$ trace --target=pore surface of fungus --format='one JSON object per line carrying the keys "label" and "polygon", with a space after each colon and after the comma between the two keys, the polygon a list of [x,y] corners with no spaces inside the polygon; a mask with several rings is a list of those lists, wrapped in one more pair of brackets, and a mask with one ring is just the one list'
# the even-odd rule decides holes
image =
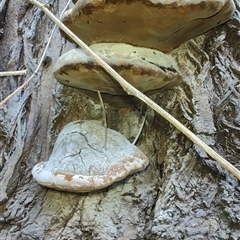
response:
{"label": "pore surface of fungus", "polygon": [[[120,74],[125,79],[131,84],[146,95],[150,95],[171,87],[182,80],[182,78],[178,71],[176,63],[172,57],[159,51],[140,47],[135,47],[127,44],[105,43],[91,45],[90,48],[96,53]],[[80,89],[86,94],[92,97],[97,97],[96,91],[100,91],[105,102],[114,107],[126,107],[131,106],[134,102],[134,97],[128,95],[122,88],[116,80],[105,71],[102,67],[95,63],[93,59],[84,53],[84,51],[80,49],[73,49],[60,57],[54,67],[54,75],[57,80],[63,84]]]}
{"label": "pore surface of fungus", "polygon": [[[63,15],[61,21],[88,45],[103,42],[118,42],[130,44],[138,46],[156,49],[163,51],[170,51],[186,41],[207,31],[225,22],[230,18],[234,11],[235,7],[233,0],[142,0],[82,0],[76,2],[75,6]],[[68,38],[63,32],[62,35]]]}
{"label": "pore surface of fungus", "polygon": [[111,129],[107,129],[107,145],[106,150],[104,147],[105,129],[98,121],[90,120],[88,121],[77,121],[67,124],[60,133],[57,139],[52,153],[48,161],[37,164],[33,169],[32,174],[36,181],[41,185],[60,190],[74,192],[88,192],[104,188],[120,180],[137,171],[144,169],[149,163],[148,159],[137,147],[132,144],[121,134]]}

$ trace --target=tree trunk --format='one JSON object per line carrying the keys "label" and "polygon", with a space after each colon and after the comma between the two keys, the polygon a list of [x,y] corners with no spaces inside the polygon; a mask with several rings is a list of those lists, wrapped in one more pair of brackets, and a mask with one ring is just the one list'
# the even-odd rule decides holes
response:
{"label": "tree trunk", "polygon": [[[209,157],[183,135],[162,118],[149,109],[145,126],[136,145],[148,156],[150,163],[147,169],[131,176],[103,190],[91,193],[74,194],[49,189],[38,185],[31,175],[31,170],[36,163],[48,160],[58,133],[68,122],[80,119],[102,119],[102,112],[100,104],[85,96],[75,89],[63,86],[56,81],[52,74],[53,65],[60,55],[76,46],[62,38],[58,30],[54,34],[50,47],[38,74],[27,86],[0,108],[0,239],[139,239],[240,239],[240,188],[239,181]],[[168,90],[153,97],[158,104],[170,113],[240,170],[240,83],[240,51],[239,47],[240,37],[240,1],[235,0],[237,9],[232,19],[227,23],[182,45],[170,54],[177,60],[184,82],[173,90]],[[28,69],[28,76],[1,77],[1,101],[26,81],[36,68],[54,25],[40,10],[24,1],[11,1],[3,1],[0,7],[2,35],[0,37],[0,71]],[[142,120],[142,113],[136,109],[125,109],[115,110],[107,107],[108,126],[119,131],[131,140],[136,136]],[[65,1],[52,1],[52,12],[58,17],[65,6]]]}

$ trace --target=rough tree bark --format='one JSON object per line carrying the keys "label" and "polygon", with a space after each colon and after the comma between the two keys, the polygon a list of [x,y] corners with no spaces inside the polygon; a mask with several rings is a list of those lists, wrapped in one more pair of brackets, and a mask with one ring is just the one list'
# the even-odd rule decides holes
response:
{"label": "rough tree bark", "polygon": [[[76,46],[63,39],[56,30],[46,58],[38,74],[26,88],[7,102],[0,110],[0,239],[156,239],[240,239],[240,182],[217,164],[163,119],[150,110],[147,116],[147,121],[137,145],[149,158],[151,163],[147,169],[101,191],[90,193],[75,194],[56,191],[39,186],[31,177],[31,169],[37,163],[48,159],[57,135],[63,126],[69,122],[79,119],[102,119],[101,105],[76,90],[61,85],[52,77],[52,66],[60,55]],[[178,63],[180,70],[184,77],[184,82],[173,90],[169,90],[153,97],[156,101],[240,170],[240,117],[239,113],[240,95],[240,3],[235,0],[237,9],[232,19],[227,23],[186,43],[171,53]],[[26,2],[27,1],[3,1],[0,10],[0,71],[20,70],[27,68],[29,77],[36,68],[54,24],[42,12]],[[133,139],[137,133],[141,120],[141,113],[136,109],[126,109],[114,110],[107,107],[108,125],[122,133],[129,139]],[[1,101],[25,81],[25,76],[0,78],[0,94]],[[58,17],[66,2],[61,1],[51,1],[54,14]]]}

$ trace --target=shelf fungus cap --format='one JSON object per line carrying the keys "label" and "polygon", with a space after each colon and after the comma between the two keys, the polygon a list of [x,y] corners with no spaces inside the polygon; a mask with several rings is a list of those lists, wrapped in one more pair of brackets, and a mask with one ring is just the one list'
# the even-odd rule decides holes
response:
{"label": "shelf fungus cap", "polygon": [[[123,78],[140,91],[147,95],[150,95],[172,87],[182,81],[182,78],[178,71],[178,70],[175,60],[170,56],[159,51],[140,47],[135,47],[127,44],[113,43],[102,43],[89,46],[96,53],[107,63],[120,74]],[[81,49],[73,49],[61,56],[56,63],[54,67],[54,77],[61,83],[79,89],[86,94],[94,98],[98,98],[96,92],[100,91],[105,102],[114,107],[129,107],[134,101],[134,97],[128,95],[123,89],[118,82]]]}
{"label": "shelf fungus cap", "polygon": [[97,121],[90,120],[86,121],[77,121],[67,124],[60,133],[55,143],[53,151],[48,161],[39,163],[33,168],[32,173],[35,180],[40,184],[47,187],[70,192],[88,192],[104,188],[127,177],[135,172],[145,169],[149,163],[148,158],[137,147],[133,145],[121,134],[111,129],[107,129],[107,149],[104,148],[105,128]]}
{"label": "shelf fungus cap", "polygon": [[[82,0],[76,2],[75,6],[71,9],[65,12],[61,19],[63,23],[88,45],[103,42],[118,42],[130,44],[138,46],[156,49],[166,52],[172,50],[188,40],[201,34],[227,21],[232,15],[235,9],[234,0],[140,0],[133,0],[129,1],[117,0]],[[63,31],[61,35],[72,41]]]}

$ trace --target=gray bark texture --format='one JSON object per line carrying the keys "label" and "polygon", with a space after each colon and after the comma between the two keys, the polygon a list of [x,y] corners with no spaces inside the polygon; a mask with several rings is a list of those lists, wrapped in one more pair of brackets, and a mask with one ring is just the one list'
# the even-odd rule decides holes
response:
{"label": "gray bark texture", "polygon": [[[7,102],[0,110],[0,240],[31,239],[53,240],[58,239],[106,240],[111,239],[126,240],[145,239],[240,239],[240,185],[238,180],[225,170],[161,117],[149,109],[145,125],[136,145],[148,156],[150,163],[146,170],[136,173],[106,189],[95,192],[75,194],[49,189],[38,185],[31,175],[31,170],[36,163],[48,160],[58,133],[69,122],[81,119],[102,120],[102,112],[100,104],[87,97],[77,90],[63,86],[55,80],[52,74],[53,65],[60,55],[76,46],[62,38],[58,30],[56,30],[46,57],[39,72],[29,85]],[[184,79],[183,83],[172,90],[168,90],[153,97],[156,102],[180,121],[236,167],[240,169],[240,7],[239,0],[234,0],[237,8],[232,20],[223,25],[187,42],[171,53],[176,60]],[[0,12],[0,71],[8,71],[28,69],[28,77],[1,77],[0,82],[0,99],[2,100],[24,83],[36,68],[54,25],[40,10],[25,1],[2,1]],[[109,127],[123,133],[128,139],[133,140],[137,133],[144,114],[138,109],[122,109],[116,110],[106,107]],[[58,17],[67,1],[53,0],[50,9]]]}

